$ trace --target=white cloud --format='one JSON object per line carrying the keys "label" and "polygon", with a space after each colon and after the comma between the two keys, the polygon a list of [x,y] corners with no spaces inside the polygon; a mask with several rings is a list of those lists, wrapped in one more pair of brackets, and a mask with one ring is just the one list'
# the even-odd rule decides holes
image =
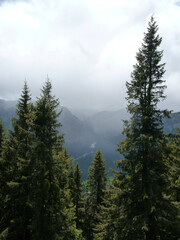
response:
{"label": "white cloud", "polygon": [[135,64],[135,55],[141,45],[143,34],[146,30],[147,25],[150,15],[154,14],[159,26],[160,35],[163,36],[164,61],[167,62],[167,71],[166,75],[168,87],[168,105],[172,108],[178,110],[178,85],[174,91],[174,88],[180,72],[178,64],[180,54],[180,33],[178,30],[180,27],[180,9],[174,0],[137,0],[133,1],[117,0],[52,0],[33,0],[27,1],[7,2],[0,6],[0,76],[1,82],[0,97],[16,97],[20,94],[25,77],[34,96],[38,95],[47,73],[52,81],[55,94],[59,97],[63,104],[69,107],[84,108],[84,107],[93,108],[116,109],[120,108],[126,104],[124,100],[126,93],[125,82],[130,79],[130,74],[132,70],[132,65]]}

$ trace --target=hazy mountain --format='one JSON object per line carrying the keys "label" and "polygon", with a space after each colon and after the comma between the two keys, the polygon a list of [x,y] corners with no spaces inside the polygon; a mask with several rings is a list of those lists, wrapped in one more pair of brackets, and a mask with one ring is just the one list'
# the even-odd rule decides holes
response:
{"label": "hazy mountain", "polygon": [[85,155],[85,154],[93,152],[94,153],[92,144],[96,141],[96,135],[93,131],[91,127],[86,125],[84,121],[80,120],[67,109],[68,108],[62,107],[62,112],[59,118],[62,125],[61,130],[62,133],[65,134],[65,144],[71,154],[75,159]]}
{"label": "hazy mountain", "polygon": [[72,113],[73,114],[79,119],[84,121],[85,120],[86,120],[100,111],[92,109],[70,109],[70,110]]}
{"label": "hazy mountain", "polygon": [[114,111],[106,111],[100,112],[92,116],[85,121],[87,125],[88,125],[98,134],[108,135],[113,135],[121,133],[123,128],[123,120],[125,120],[129,119],[129,115],[125,109],[120,109],[122,110]]}
{"label": "hazy mountain", "polygon": [[176,127],[180,128],[180,112],[176,112],[178,113],[173,113],[171,114],[171,118],[165,118],[164,121],[164,131],[167,133],[176,133],[176,131],[175,127]]}
{"label": "hazy mountain", "polygon": [[[115,168],[115,161],[121,158],[120,154],[116,150],[118,143],[124,139],[124,136],[122,135],[123,125],[123,120],[129,119],[129,115],[125,109],[123,109],[116,111],[105,111],[96,113],[88,118],[86,117],[81,120],[65,107],[60,107],[62,108],[62,112],[59,118],[59,120],[63,126],[60,129],[60,134],[64,134],[65,138],[65,144],[70,154],[74,158],[75,162],[78,161],[83,172],[83,177],[87,176],[87,171],[90,164],[98,148],[102,151],[103,156],[106,161],[107,169],[111,168]],[[15,111],[16,101],[10,101],[0,100],[0,115],[7,127],[11,129],[11,117],[15,115]],[[176,133],[175,126],[180,127],[180,112],[176,113],[171,113],[171,119],[164,118],[164,125],[165,132],[171,132]],[[80,110],[78,114],[81,114]]]}
{"label": "hazy mountain", "polygon": [[1,117],[6,128],[12,128],[11,121],[12,116],[15,116],[15,107],[17,103],[17,101],[8,101],[0,99],[0,117]]}
{"label": "hazy mountain", "polygon": [[9,101],[1,99],[0,100],[0,109],[5,109],[6,110],[12,108],[14,108],[16,106],[17,102],[18,101]]}

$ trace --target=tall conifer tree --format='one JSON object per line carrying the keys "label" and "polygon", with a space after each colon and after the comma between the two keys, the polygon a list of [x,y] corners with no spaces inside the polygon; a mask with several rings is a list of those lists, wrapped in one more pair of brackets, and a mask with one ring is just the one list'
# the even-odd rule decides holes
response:
{"label": "tall conifer tree", "polygon": [[12,123],[14,130],[10,131],[9,138],[4,148],[3,155],[3,160],[6,166],[4,173],[6,177],[6,190],[8,191],[6,195],[7,200],[5,205],[7,207],[5,215],[8,223],[8,234],[7,239],[30,239],[29,225],[31,210],[28,204],[29,200],[31,172],[30,171],[30,158],[32,151],[32,138],[30,128],[32,104],[30,102],[31,99],[28,87],[26,81],[21,96],[18,102],[16,111],[17,117],[12,119]]}
{"label": "tall conifer tree", "polygon": [[58,134],[58,129],[60,125],[58,122],[58,117],[60,113],[56,111],[60,102],[51,94],[52,87],[50,81],[47,80],[42,90],[42,94],[35,105],[34,120],[33,125],[35,136],[35,151],[33,156],[35,161],[35,166],[33,175],[34,191],[34,199],[33,206],[34,212],[32,224],[33,239],[41,240],[50,239],[75,239],[75,225],[72,208],[68,186],[68,177],[66,157],[62,148],[63,139]]}
{"label": "tall conifer tree", "polygon": [[76,163],[74,171],[74,187],[73,202],[75,207],[76,219],[76,225],[78,229],[81,229],[82,227],[82,209],[83,205],[82,198],[83,185],[82,183],[81,174],[82,174],[80,170],[79,165],[80,164]]}
{"label": "tall conifer tree", "polygon": [[2,150],[4,139],[4,132],[2,120],[0,118],[0,158],[1,156]]}
{"label": "tall conifer tree", "polygon": [[168,178],[169,182],[169,187],[168,189],[170,198],[176,206],[177,207],[176,211],[174,215],[178,217],[174,220],[170,226],[172,230],[173,228],[173,232],[176,232],[176,236],[180,236],[180,128],[176,128],[177,132],[177,134],[168,134],[167,137],[167,150],[164,157],[165,157],[168,165],[169,171],[168,170],[169,176]]}
{"label": "tall conifer tree", "polygon": [[95,239],[94,238],[94,229],[98,223],[98,219],[97,214],[98,214],[100,210],[100,206],[102,203],[105,195],[105,191],[107,182],[107,175],[105,167],[105,162],[102,157],[101,151],[97,149],[97,151],[92,162],[92,164],[89,168],[88,173],[88,177],[86,189],[85,210],[85,217],[83,231],[84,229],[84,234],[87,240]]}
{"label": "tall conifer tree", "polygon": [[173,218],[172,214],[174,207],[165,195],[167,191],[167,175],[168,169],[162,155],[164,151],[163,140],[164,136],[163,131],[163,117],[169,115],[168,110],[162,110],[158,108],[158,103],[165,99],[164,91],[166,87],[164,83],[163,77],[165,70],[164,68],[165,64],[160,62],[164,53],[157,48],[161,45],[162,38],[157,34],[158,28],[153,16],[151,18],[147,31],[144,36],[142,46],[136,56],[137,62],[134,66],[134,69],[131,76],[132,78],[131,82],[127,82],[127,90],[128,110],[131,115],[130,121],[125,122],[125,128],[124,132],[126,136],[125,140],[119,144],[118,151],[124,155],[124,160],[117,162],[120,172],[116,175],[115,186],[120,188],[116,200],[120,205],[119,210],[121,217],[118,219],[120,224],[120,229],[116,229],[119,233],[117,239],[144,239],[148,240],[163,239],[177,239],[168,227]]}
{"label": "tall conifer tree", "polygon": [[172,188],[172,193],[175,201],[179,203],[180,205],[180,128],[178,128],[176,129],[178,133],[173,139],[173,147],[172,154],[173,162],[171,166],[170,165],[171,170],[171,174]]}
{"label": "tall conifer tree", "polygon": [[5,220],[4,216],[5,212],[5,201],[6,201],[5,197],[7,192],[6,191],[6,176],[5,172],[6,168],[6,164],[3,158],[2,159],[2,154],[5,142],[5,137],[3,125],[1,118],[0,120],[0,239],[5,235],[7,231],[6,230],[6,224],[4,220]]}
{"label": "tall conifer tree", "polygon": [[83,185],[81,177],[81,173],[82,174],[80,170],[79,165],[77,162],[74,168],[74,163],[72,158],[71,158],[67,152],[66,148],[65,147],[64,152],[65,158],[67,162],[68,178],[68,189],[70,190],[70,194],[75,210],[75,214],[76,228],[80,230],[79,232],[81,232],[83,219]]}

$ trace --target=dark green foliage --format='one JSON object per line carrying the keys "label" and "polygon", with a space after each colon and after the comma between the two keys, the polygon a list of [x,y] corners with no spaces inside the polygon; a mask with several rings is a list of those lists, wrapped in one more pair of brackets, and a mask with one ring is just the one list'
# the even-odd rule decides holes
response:
{"label": "dark green foliage", "polygon": [[2,120],[0,118],[0,158],[1,156],[3,146],[4,138],[4,132]]}
{"label": "dark green foliage", "polygon": [[33,170],[33,213],[32,224],[31,226],[33,235],[33,239],[41,240],[50,239],[73,239],[75,236],[75,230],[74,213],[71,202],[68,187],[67,157],[65,151],[62,150],[63,137],[58,135],[58,127],[61,125],[56,121],[60,113],[55,112],[59,103],[51,93],[51,84],[48,79],[42,91],[42,96],[37,101],[35,108],[33,126],[35,137],[35,149],[33,155],[35,166]]}
{"label": "dark green foliage", "polygon": [[82,229],[82,220],[83,212],[82,208],[83,208],[82,196],[83,186],[82,182],[81,177],[82,174],[80,170],[79,165],[80,164],[76,163],[74,171],[74,190],[73,199],[73,203],[75,207],[76,219],[76,226],[78,229]]}
{"label": "dark green foliage", "polygon": [[164,155],[165,160],[166,158],[168,169],[168,179],[169,183],[168,188],[169,197],[176,207],[176,213],[173,215],[177,216],[174,221],[170,225],[173,230],[174,235],[180,237],[180,188],[180,147],[179,149],[180,143],[180,129],[176,128],[178,134],[168,134],[167,137],[166,142],[167,150]]}
{"label": "dark green foliage", "polygon": [[0,162],[0,167],[1,187],[0,194],[1,200],[0,209],[1,213],[0,224],[0,239],[23,239],[27,240],[30,239],[68,239],[82,239],[81,231],[76,230],[75,217],[75,213],[69,188],[69,174],[68,170],[69,160],[67,157],[67,151],[63,149],[63,137],[58,135],[57,129],[60,125],[57,121],[59,114],[55,111],[59,103],[51,94],[51,84],[48,79],[42,91],[42,95],[37,101],[34,108],[30,102],[30,97],[28,88],[26,82],[22,94],[17,106],[17,117],[12,120],[14,130],[10,131],[9,138],[5,141]]}
{"label": "dark green foliage", "polygon": [[171,153],[168,159],[169,161],[170,177],[171,187],[170,185],[171,190],[171,194],[173,197],[174,201],[178,202],[180,205],[180,129],[178,128],[176,128],[176,129],[178,133],[179,134],[171,136],[170,141],[169,141],[171,149]]}
{"label": "dark green foliage", "polygon": [[81,177],[81,172],[78,163],[74,166],[73,159],[69,157],[69,155],[67,152],[66,148],[65,147],[64,152],[66,161],[68,165],[67,164],[68,176],[68,188],[70,191],[70,197],[71,197],[75,212],[75,214],[76,228],[79,229],[79,233],[83,232],[82,231],[83,213],[83,185]]}
{"label": "dark green foliage", "polygon": [[72,240],[70,239],[75,239],[78,235],[80,240],[81,238],[81,232],[76,231],[75,220],[75,213],[74,208],[71,197],[71,193],[69,187],[69,174],[68,169],[67,167],[69,163],[67,160],[67,151],[68,150],[64,149],[57,155],[55,155],[56,163],[56,169],[57,187],[59,187],[59,193],[58,198],[55,202],[56,206],[56,211],[55,211],[57,215],[55,224],[56,228],[56,232],[58,237],[57,239],[65,239]]}
{"label": "dark green foliage", "polygon": [[66,160],[66,166],[67,164],[66,168],[68,172],[68,187],[70,191],[71,197],[73,200],[74,196],[75,183],[74,180],[74,165],[73,158],[69,156],[69,152],[68,154],[66,146],[63,150],[64,152],[64,156]]}
{"label": "dark green foliage", "polygon": [[3,215],[4,215],[5,211],[5,204],[6,186],[5,171],[6,167],[5,164],[6,166],[4,159],[2,158],[2,154],[5,142],[5,136],[2,121],[0,118],[0,240],[1,238],[1,233],[4,229],[5,231],[5,223]]}
{"label": "dark green foliage", "polygon": [[169,134],[168,137],[168,142],[169,152],[167,152],[165,156],[167,160],[169,169],[169,183],[170,181],[169,189],[171,198],[177,206],[179,210],[178,214],[179,220],[178,218],[179,223],[178,227],[180,228],[180,128],[176,128],[177,134]]}
{"label": "dark green foliage", "polygon": [[117,236],[116,235],[118,232],[118,218],[117,220],[118,213],[118,209],[115,203],[114,202],[115,195],[114,192],[111,187],[108,187],[105,192],[105,194],[103,202],[100,206],[99,208],[99,212],[97,218],[98,218],[98,222],[94,229],[95,234],[94,235],[94,239],[101,240],[112,240],[116,239]]}
{"label": "dark green foliage", "polygon": [[158,103],[165,98],[164,91],[166,87],[162,78],[165,71],[164,66],[161,62],[162,52],[158,50],[162,40],[157,33],[158,29],[157,25],[152,16],[148,26],[148,30],[144,37],[143,43],[136,56],[137,62],[134,66],[134,70],[132,74],[132,81],[127,83],[128,105],[128,110],[131,115],[130,121],[126,121],[124,133],[126,135],[126,139],[118,145],[118,151],[124,155],[124,160],[118,161],[117,166],[121,169],[115,176],[115,187],[119,188],[116,201],[119,206],[119,233],[117,239],[133,239],[133,238],[150,240],[151,239],[177,239],[170,227],[172,221],[174,220],[175,208],[166,195],[168,183],[167,178],[168,169],[165,161],[163,157],[163,153],[165,149],[163,142],[164,137],[162,120],[164,116],[168,116],[169,112],[165,110],[158,109]]}
{"label": "dark green foliage", "polygon": [[101,151],[99,150],[98,150],[95,155],[92,164],[89,169],[88,172],[89,173],[87,183],[86,189],[85,210],[85,217],[83,231],[84,229],[84,234],[87,240],[93,239],[94,231],[95,226],[98,224],[98,218],[97,216],[100,210],[100,207],[103,201],[105,195],[105,191],[107,183],[107,176],[105,168],[105,162],[102,157]]}
{"label": "dark green foliage", "polygon": [[30,239],[30,233],[28,228],[31,211],[30,207],[28,205],[30,185],[30,160],[32,145],[32,137],[30,131],[30,123],[32,106],[30,102],[31,98],[29,92],[26,82],[20,99],[17,105],[17,118],[13,118],[12,122],[14,130],[10,131],[9,138],[6,143],[2,155],[4,163],[4,181],[6,182],[4,186],[5,194],[4,196],[6,200],[4,205],[5,209],[3,218],[5,226],[8,231],[7,239]]}
{"label": "dark green foliage", "polygon": [[101,204],[103,200],[104,196],[104,190],[106,189],[107,179],[106,175],[107,177],[105,166],[105,162],[102,157],[101,151],[99,150],[98,150],[95,155],[91,166],[90,167],[88,171],[87,189],[88,195],[91,199],[94,204],[95,205],[97,206]]}

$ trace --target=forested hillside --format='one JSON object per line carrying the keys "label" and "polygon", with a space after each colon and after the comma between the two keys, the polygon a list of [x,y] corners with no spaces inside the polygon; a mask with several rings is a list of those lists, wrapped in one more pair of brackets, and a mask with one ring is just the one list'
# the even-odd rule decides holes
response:
{"label": "forested hillside", "polygon": [[[52,85],[48,78],[41,90],[41,94],[34,103],[31,98],[31,93],[26,81],[14,112],[14,103],[0,101],[0,108],[3,121],[0,121],[0,240],[91,240],[95,239],[100,240],[176,240],[180,239],[180,133],[179,122],[180,113],[172,113],[167,109],[160,109],[158,104],[166,98],[165,92],[166,84],[164,79],[165,65],[162,61],[163,53],[160,47],[162,39],[158,34],[158,26],[152,15],[141,46],[136,55],[136,60],[131,76],[131,80],[126,83],[127,93],[127,111],[105,112],[98,113],[83,121],[77,118],[65,107],[61,113],[60,101],[52,94]],[[113,167],[110,179],[107,171],[108,167]],[[84,177],[87,181],[82,180],[82,169],[85,173]],[[117,168],[112,166],[115,159]],[[13,114],[11,125],[10,118]]]}

